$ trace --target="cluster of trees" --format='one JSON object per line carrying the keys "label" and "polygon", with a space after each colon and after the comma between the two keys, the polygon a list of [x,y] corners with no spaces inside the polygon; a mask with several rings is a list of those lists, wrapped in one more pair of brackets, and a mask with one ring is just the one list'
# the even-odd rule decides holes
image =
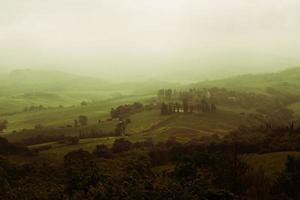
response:
{"label": "cluster of trees", "polygon": [[4,138],[0,137],[0,155],[13,155],[17,154],[24,155],[30,155],[31,153],[31,152],[27,147],[20,145],[13,144],[8,142],[8,140]]}
{"label": "cluster of trees", "polygon": [[130,104],[121,105],[116,108],[112,108],[110,114],[112,119],[122,119],[127,118],[132,114],[139,112],[140,112],[144,109],[144,105],[138,102],[134,102],[136,103]]}
{"label": "cluster of trees", "polygon": [[[30,130],[22,130],[24,131],[15,133],[16,135],[20,133],[26,134],[26,137],[16,141],[18,142],[16,143],[28,146],[33,145],[41,144],[43,143],[56,142],[61,141],[65,139],[65,135],[61,134],[48,134],[44,133],[45,134],[38,133],[30,135],[26,133],[32,133],[32,131]],[[52,133],[53,131],[53,129],[52,129],[48,131]],[[47,130],[45,129],[44,129],[45,131]]]}
{"label": "cluster of trees", "polygon": [[158,91],[158,99],[162,102],[169,102],[176,103],[176,100],[180,102],[185,100],[192,104],[203,99],[218,105],[232,105],[239,106],[247,108],[251,107],[253,108],[264,109],[267,105],[267,107],[271,107],[286,106],[296,102],[300,101],[300,95],[296,94],[286,93],[280,92],[273,88],[267,88],[265,92],[269,95],[265,95],[260,93],[239,91],[235,91],[222,88],[212,87],[214,88],[204,89],[195,88],[185,91],[180,91],[169,89],[162,89]]}
{"label": "cluster of trees", "polygon": [[161,114],[166,115],[166,114],[177,113],[182,113],[205,112],[213,112],[216,110],[216,106],[215,102],[211,98],[212,96],[210,91],[206,89],[201,90],[199,89],[191,89],[187,91],[181,91],[177,92],[177,90],[167,89],[162,89],[158,91],[158,97],[161,103]]}
{"label": "cluster of trees", "polygon": [[291,126],[291,128],[294,128],[295,122],[296,124],[297,119],[295,119],[294,112],[291,110],[285,107],[279,106],[275,108],[268,108],[267,106],[262,109],[257,110],[257,114],[252,114],[251,116],[256,118],[258,120],[263,124],[265,129],[271,129],[271,130],[279,128],[283,128]]}
{"label": "cluster of trees", "polygon": [[79,128],[74,127],[68,128],[67,128],[66,128],[44,127],[46,128],[40,129],[31,129],[21,130],[11,134],[5,135],[5,137],[9,139],[11,141],[24,145],[33,145],[52,142],[59,142],[64,141],[67,137],[71,136],[72,137],[78,137],[79,139],[94,138],[99,138],[112,136],[116,136],[116,133],[113,131],[107,131],[99,130],[93,127]]}
{"label": "cluster of trees", "polygon": [[116,126],[115,131],[115,135],[120,136],[124,136],[126,134],[126,130],[129,123],[130,125],[131,121],[128,117],[127,119],[121,119],[117,125]]}
{"label": "cluster of trees", "polygon": [[274,99],[269,96],[256,93],[253,92],[237,91],[228,90],[224,88],[219,88],[213,87],[215,88],[210,88],[209,91],[210,91],[212,100],[218,104],[223,105],[235,105],[248,108],[251,107],[256,107],[265,103],[267,104],[274,100]]}
{"label": "cluster of trees", "polygon": [[194,89],[184,90],[185,91],[181,90],[180,91],[169,89],[160,89],[158,92],[158,96],[159,100],[164,101],[180,100],[189,99],[199,99],[197,100],[203,99],[207,99],[211,98],[211,91],[207,89],[200,89],[192,88]]}
{"label": "cluster of trees", "polygon": [[299,191],[300,185],[300,159],[292,156],[289,156],[287,160],[285,165],[285,169],[280,175],[276,181],[275,186],[275,190],[280,192],[279,197],[279,198],[284,199],[289,199],[294,200],[299,199],[300,195],[300,189]]}
{"label": "cluster of trees", "polygon": [[243,126],[252,131],[255,132],[259,131],[260,132],[275,132],[279,133],[290,132],[297,132],[300,124],[300,118],[294,115],[293,109],[292,111],[291,109],[281,106],[274,107],[271,105],[267,106],[263,107],[265,108],[257,109],[255,113],[250,113],[246,115],[244,114],[246,120]]}
{"label": "cluster of trees", "polygon": [[231,132],[231,133],[224,137],[223,142],[230,141],[235,141],[241,152],[246,153],[264,153],[269,152],[292,151],[300,151],[300,121],[292,121],[288,124],[275,126],[273,123],[271,127],[270,124],[262,124],[255,126],[249,126],[241,125],[238,129]]}
{"label": "cluster of trees", "polygon": [[[96,150],[92,153],[96,156],[107,159],[118,159],[119,154],[124,156],[123,152],[129,151],[132,153],[139,149],[147,150],[148,159],[142,161],[146,163],[134,164],[138,169],[142,166],[148,165],[148,169],[143,168],[140,170],[147,174],[151,190],[146,192],[148,194],[158,193],[150,198],[158,199],[162,198],[175,199],[235,199],[263,200],[270,199],[274,200],[291,199],[299,199],[300,195],[299,189],[300,185],[299,179],[300,175],[300,159],[293,157],[289,157],[286,162],[286,167],[284,171],[276,177],[274,182],[266,176],[264,171],[257,170],[249,166],[244,157],[245,152],[243,147],[248,142],[240,143],[235,140],[228,140],[217,143],[197,143],[193,142],[183,145],[177,142],[174,138],[170,138],[168,141],[155,144],[151,139],[141,142],[132,143],[123,139],[116,140],[111,149],[104,145],[97,146]],[[169,166],[174,166],[161,171],[162,175],[156,174],[159,178],[154,178],[150,167]],[[146,189],[142,187],[138,194],[144,193]],[[172,193],[177,195],[170,196]],[[163,188],[157,188],[158,185]]]}
{"label": "cluster of trees", "polygon": [[51,162],[37,158],[26,164],[17,164],[4,158],[0,158],[0,199],[35,199],[44,200],[49,199],[58,200],[71,199],[75,200],[84,199],[90,200],[94,199],[151,200],[159,200],[168,199],[172,200],[189,199],[205,200],[214,199],[235,200],[239,199],[252,200],[296,200],[300,198],[299,188],[300,184],[300,159],[289,157],[284,170],[274,181],[268,178],[263,171],[255,169],[249,166],[234,142],[225,145],[220,143],[206,143],[192,142],[184,144],[178,143],[173,137],[165,142],[155,143],[150,139],[140,142],[133,143],[124,139],[117,139],[111,148],[104,145],[98,145],[92,153],[81,149],[67,153],[64,157],[63,162]]}
{"label": "cluster of trees", "polygon": [[171,89],[160,89],[158,92],[158,98],[161,99],[165,99],[170,100],[172,99],[172,95],[175,94],[177,94],[177,92],[175,89],[174,91]]}
{"label": "cluster of trees", "polygon": [[79,117],[78,115],[78,119],[75,119],[74,122],[74,126],[77,127],[82,126],[86,126],[88,123],[88,117],[84,115],[80,115]]}
{"label": "cluster of trees", "polygon": [[0,133],[1,133],[6,129],[8,125],[8,121],[6,120],[0,120]]}
{"label": "cluster of trees", "polygon": [[88,102],[84,101],[83,101],[79,104],[82,106],[87,106],[88,104]]}
{"label": "cluster of trees", "polygon": [[49,106],[47,107],[43,105],[30,105],[32,106],[28,106],[24,107],[23,111],[26,112],[40,111],[49,109],[60,108],[60,109],[65,107],[62,105],[58,105],[57,107],[53,106]]}
{"label": "cluster of trees", "polygon": [[219,88],[213,87],[215,88],[210,88],[211,96],[212,100],[218,104],[225,105],[238,105],[242,107],[249,108],[249,107],[254,108],[263,109],[266,107],[272,107],[274,108],[279,107],[283,107],[299,101],[300,101],[300,95],[296,94],[279,92],[274,88],[269,87],[266,90],[267,95],[253,92],[235,91],[228,90],[224,88]]}
{"label": "cluster of trees", "polygon": [[36,105],[32,105],[28,107],[26,107],[24,108],[24,112],[39,111],[47,109],[45,106],[41,105],[35,106]]}
{"label": "cluster of trees", "polygon": [[174,113],[191,113],[198,112],[196,113],[203,112],[215,112],[216,110],[217,109],[215,104],[207,101],[208,100],[203,99],[199,102],[195,103],[189,103],[189,101],[185,99],[185,100],[182,101],[182,104],[175,102],[177,103],[161,103],[161,113],[162,115],[166,115]]}

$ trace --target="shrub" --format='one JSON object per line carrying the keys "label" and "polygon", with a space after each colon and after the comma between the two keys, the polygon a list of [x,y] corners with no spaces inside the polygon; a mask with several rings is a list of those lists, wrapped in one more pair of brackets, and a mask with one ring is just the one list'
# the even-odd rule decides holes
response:
{"label": "shrub", "polygon": [[120,139],[116,139],[114,142],[113,147],[112,149],[114,153],[118,153],[130,150],[132,148],[132,144],[131,142],[126,140],[122,138]]}
{"label": "shrub", "polygon": [[101,145],[97,145],[95,151],[94,149],[93,154],[97,156],[97,157],[106,158],[112,158],[113,156],[112,152],[111,151],[106,145],[102,144]]}

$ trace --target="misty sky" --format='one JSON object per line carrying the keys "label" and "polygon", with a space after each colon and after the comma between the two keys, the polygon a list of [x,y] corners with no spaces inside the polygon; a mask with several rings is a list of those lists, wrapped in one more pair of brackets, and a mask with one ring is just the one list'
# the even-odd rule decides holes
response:
{"label": "misty sky", "polygon": [[194,79],[201,79],[201,75],[208,77],[212,74],[226,74],[275,70],[300,65],[300,0],[223,0],[219,1],[205,0],[0,0],[0,69],[5,70],[24,68],[53,69],[93,75],[113,79],[133,77],[162,77],[166,74],[177,76],[181,74],[192,74]]}

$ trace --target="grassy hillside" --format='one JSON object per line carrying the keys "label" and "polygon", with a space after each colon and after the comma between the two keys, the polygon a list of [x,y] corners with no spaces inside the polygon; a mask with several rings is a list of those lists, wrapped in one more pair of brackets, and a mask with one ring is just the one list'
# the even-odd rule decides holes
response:
{"label": "grassy hillside", "polygon": [[[148,84],[135,86],[135,90],[123,90],[120,88],[117,90],[101,90],[100,88],[107,83],[94,78],[82,77],[56,72],[49,73],[38,71],[24,70],[26,71],[17,71],[11,74],[11,80],[8,81],[7,86],[21,77],[23,77],[19,83],[15,82],[15,88],[25,90],[24,88],[29,88],[35,92],[14,93],[13,95],[0,95],[0,118],[8,120],[9,124],[6,132],[10,132],[14,130],[30,129],[39,124],[45,127],[57,127],[69,125],[80,115],[87,115],[90,125],[95,125],[99,119],[106,119],[109,115],[110,109],[119,105],[139,101],[144,101],[156,95]],[[227,107],[219,106],[217,112],[213,113],[186,115],[181,115],[161,116],[158,111],[145,111],[131,116],[132,123],[128,125],[128,131],[134,139],[137,138],[153,137],[157,140],[164,140],[174,135],[184,141],[195,139],[206,135],[217,134],[222,135],[240,124],[243,119],[239,113],[256,112],[253,109],[241,108],[232,105]],[[241,90],[246,88],[260,92],[264,92],[265,88],[272,87],[288,92],[295,91],[300,87],[300,82],[298,78],[300,74],[300,68],[295,68],[278,73],[257,75],[248,75],[221,80],[204,82],[197,85],[200,87],[227,87],[230,89],[237,89]],[[47,109],[36,111],[23,112],[24,106],[37,105],[45,105]],[[297,112],[299,106],[298,104],[294,104],[289,107]],[[89,102],[87,106],[80,106],[80,102],[84,100]],[[59,84],[65,85],[60,90],[54,91]],[[149,92],[149,95],[136,92],[138,88],[145,93]],[[95,87],[97,80],[100,85]],[[33,84],[35,82],[41,83],[37,85]],[[43,88],[44,92],[38,91]],[[63,108],[58,106],[63,104]],[[149,88],[144,90],[141,88]]]}
{"label": "grassy hillside", "polygon": [[[10,92],[15,94],[9,95],[0,95],[0,118],[8,120],[9,124],[7,131],[19,130],[24,128],[29,129],[38,124],[45,126],[63,126],[68,124],[72,124],[74,119],[80,115],[87,115],[91,124],[96,124],[98,119],[102,119],[107,117],[111,108],[123,104],[147,99],[156,95],[156,92],[151,90],[151,87],[147,84],[136,85],[132,90],[122,90],[122,87],[115,90],[109,89],[112,85],[104,81],[93,78],[76,76],[59,72],[52,72],[25,70],[13,72],[5,85],[2,85],[0,89],[13,88]],[[139,113],[132,116],[133,123],[128,126],[130,133],[139,133],[143,134],[150,133],[155,134],[159,137],[168,137],[169,133],[185,134],[187,138],[192,137],[200,132],[204,134],[213,132],[222,134],[240,123],[240,118],[239,113],[252,112],[256,111],[245,108],[231,107],[220,107],[220,111],[215,114],[207,114],[207,116],[172,116],[172,120],[167,117],[162,117],[158,113],[148,112]],[[298,78],[300,74],[300,68],[295,68],[278,73],[257,75],[246,75],[220,80],[203,82],[195,85],[201,87],[225,87],[231,89],[245,90],[245,88],[259,92],[265,92],[265,88],[270,87],[287,92],[296,91],[293,93],[297,94],[300,87],[300,82]],[[24,107],[32,105],[42,105],[50,109],[37,111],[23,112]],[[290,107],[297,112],[299,105],[294,103]],[[87,106],[79,106],[83,100],[90,102]],[[29,88],[32,92],[23,92]],[[21,93],[16,92],[20,89],[23,89]],[[106,85],[107,89],[100,89]],[[63,109],[58,106],[63,104]],[[63,88],[58,86],[63,84]]]}
{"label": "grassy hillside", "polygon": [[35,125],[40,124],[44,126],[64,126],[69,124],[73,124],[74,120],[80,115],[85,115],[89,118],[89,123],[96,124],[99,119],[103,119],[108,117],[111,108],[117,106],[121,104],[130,103],[137,101],[144,101],[152,96],[125,96],[123,97],[111,98],[106,100],[93,102],[88,104],[87,106],[82,106],[78,104],[75,106],[71,106],[60,108],[57,107],[39,111],[22,112],[9,115],[2,115],[9,123],[7,131],[8,132],[15,130],[19,130],[24,128],[29,129],[34,127]]}
{"label": "grassy hillside", "polygon": [[264,92],[266,88],[271,87],[277,90],[286,92],[295,93],[299,94],[300,90],[300,68],[292,68],[281,72],[265,74],[254,74],[242,75],[224,79],[208,81],[197,83],[192,86],[205,87],[220,87],[230,89],[247,91],[251,91]]}
{"label": "grassy hillside", "polygon": [[97,78],[87,77],[69,74],[61,72],[53,71],[22,70],[21,70],[12,71],[9,75],[0,77],[1,84],[0,87],[0,115],[13,114],[22,111],[25,107],[42,105],[45,107],[58,107],[59,105],[68,106],[79,104],[83,100],[87,101],[100,100],[111,98],[117,95],[123,94],[125,95],[132,92],[132,91],[124,89],[120,89],[115,85]]}
{"label": "grassy hillside", "polygon": [[[224,109],[220,109],[214,113],[190,114],[177,114],[169,116],[160,121],[156,123],[152,122],[152,126],[137,134],[135,137],[139,137],[143,138],[152,137],[154,140],[159,141],[165,140],[172,136],[184,142],[188,141],[192,139],[198,139],[204,136],[212,135],[214,134],[223,135],[227,133],[238,126],[242,119],[237,112],[222,110]],[[138,123],[139,126],[147,127],[146,122],[143,126],[143,123]],[[137,114],[141,115],[145,116],[145,114]]]}
{"label": "grassy hillside", "polygon": [[[160,115],[160,110],[155,110],[145,111],[135,114],[130,117],[131,121],[127,129],[127,134],[126,139],[132,142],[143,141],[148,138],[150,138],[155,142],[165,141],[171,137],[173,137],[177,140],[185,143],[191,140],[198,140],[206,136],[218,135],[222,137],[231,130],[237,127],[242,119],[238,111],[225,109],[222,108],[215,113],[191,114],[181,114],[166,116]],[[51,145],[52,148],[42,152],[43,155],[54,159],[60,159],[65,154],[73,150],[79,149],[81,148],[90,151],[94,150],[96,145],[103,144],[111,146],[114,141],[121,137],[107,137],[103,138],[82,139],[78,145],[59,144],[57,142],[31,146],[35,148],[42,145]],[[113,131],[116,124],[115,122],[102,122],[101,125],[87,127],[87,129],[92,128],[96,130]],[[16,135],[12,137],[8,137],[11,141],[24,136]]]}
{"label": "grassy hillside", "polygon": [[5,116],[5,115],[18,113],[24,110],[25,107],[44,105],[44,107],[58,107],[59,105],[68,106],[78,105],[81,101],[101,101],[114,98],[131,95],[143,95],[156,94],[157,88],[168,86],[172,86],[176,87],[180,85],[176,83],[169,83],[161,81],[147,80],[138,83],[129,81],[125,83],[113,83],[97,78],[69,74],[57,71],[27,70],[17,70],[8,75],[0,75],[0,118]]}

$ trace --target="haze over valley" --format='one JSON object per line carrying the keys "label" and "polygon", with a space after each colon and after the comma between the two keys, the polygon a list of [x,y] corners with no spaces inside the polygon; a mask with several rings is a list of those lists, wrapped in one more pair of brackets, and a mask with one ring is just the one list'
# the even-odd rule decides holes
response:
{"label": "haze over valley", "polygon": [[300,200],[300,0],[226,0],[217,2],[206,0],[52,0],[0,1],[0,199],[9,200],[219,200]]}
{"label": "haze over valley", "polygon": [[23,2],[13,0],[8,2],[1,2],[0,19],[0,73],[4,71],[8,73],[13,70],[30,68],[37,69],[62,71],[76,74],[94,76],[108,80],[121,81],[151,79],[162,79],[186,81],[191,80],[196,81],[247,73],[270,72],[298,66],[300,62],[300,52],[298,35],[300,34],[299,13],[300,2],[293,0],[256,0],[252,1],[228,0],[216,3],[206,0],[202,1],[192,0],[167,0],[163,2],[156,0],[150,2],[145,0],[120,0],[83,1],[57,0],[42,2],[35,0]]}

